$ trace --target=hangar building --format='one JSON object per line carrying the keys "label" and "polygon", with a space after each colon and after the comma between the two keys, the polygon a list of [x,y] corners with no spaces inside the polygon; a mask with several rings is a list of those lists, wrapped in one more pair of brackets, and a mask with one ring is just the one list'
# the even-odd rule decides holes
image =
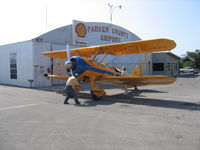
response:
{"label": "hangar building", "polygon": [[[100,45],[130,41],[142,40],[138,36],[131,32],[119,26],[111,24],[98,22],[82,22],[73,20],[73,24],[62,27],[56,29],[48,32],[31,40],[26,41],[17,43],[0,46],[0,84],[13,85],[27,87],[46,87],[63,83],[65,82],[63,80],[55,79],[49,79],[46,75],[55,73],[56,64],[49,58],[42,55],[41,53],[47,51],[51,51],[62,50],[66,49],[66,44],[68,44],[70,48],[74,48],[90,46]],[[108,56],[106,60],[108,63],[114,67],[119,67],[126,66],[129,73],[133,70],[134,66],[139,63],[139,57],[135,55],[125,55],[123,56]],[[145,73],[146,75],[149,69],[145,68]],[[66,73],[62,70],[62,74]],[[145,55],[142,55],[143,60]]]}
{"label": "hangar building", "polygon": [[181,58],[178,56],[170,52],[163,52],[159,53],[152,53],[152,67],[153,65],[152,70],[153,70],[152,73],[154,75],[163,75],[174,76],[178,76],[179,74],[179,62]]}

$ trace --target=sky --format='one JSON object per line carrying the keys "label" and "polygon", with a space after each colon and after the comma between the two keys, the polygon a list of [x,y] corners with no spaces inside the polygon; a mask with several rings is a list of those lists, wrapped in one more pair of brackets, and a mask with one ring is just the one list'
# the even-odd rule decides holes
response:
{"label": "sky", "polygon": [[[110,23],[110,10],[108,3],[116,7],[113,12],[112,17],[113,18],[112,23],[122,27],[130,31],[138,36],[143,40],[162,38],[170,39],[176,41],[177,47],[171,51],[180,57],[188,51],[194,51],[200,48],[200,0],[0,0],[0,45],[3,45],[18,42],[29,40],[47,32],[66,25],[72,24],[72,20],[77,20],[87,22],[101,22]],[[122,9],[119,9],[118,5],[122,5]]]}

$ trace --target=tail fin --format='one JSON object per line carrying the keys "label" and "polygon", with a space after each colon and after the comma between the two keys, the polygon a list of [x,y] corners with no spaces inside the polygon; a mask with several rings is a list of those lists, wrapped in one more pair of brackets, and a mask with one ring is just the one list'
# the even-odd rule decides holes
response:
{"label": "tail fin", "polygon": [[138,66],[140,65],[136,65],[132,73],[133,76],[142,76],[144,71],[144,65]]}

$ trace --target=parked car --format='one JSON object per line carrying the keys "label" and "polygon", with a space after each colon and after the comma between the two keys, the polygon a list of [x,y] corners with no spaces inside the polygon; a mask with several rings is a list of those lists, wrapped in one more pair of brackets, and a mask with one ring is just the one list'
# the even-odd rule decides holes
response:
{"label": "parked car", "polygon": [[192,67],[189,66],[181,69],[180,69],[179,73],[185,73],[194,74],[198,74],[199,73],[198,69],[196,69]]}

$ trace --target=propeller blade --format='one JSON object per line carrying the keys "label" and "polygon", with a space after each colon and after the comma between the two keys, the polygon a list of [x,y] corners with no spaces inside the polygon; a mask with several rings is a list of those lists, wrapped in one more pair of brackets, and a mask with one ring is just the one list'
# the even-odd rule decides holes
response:
{"label": "propeller blade", "polygon": [[68,60],[69,61],[70,61],[71,55],[68,43],[66,46],[66,48]]}
{"label": "propeller blade", "polygon": [[68,70],[69,68],[70,70],[70,76],[73,76],[72,67],[71,69],[72,65],[72,62],[70,61],[71,55],[68,43],[66,46],[66,48],[68,60],[65,64]]}

